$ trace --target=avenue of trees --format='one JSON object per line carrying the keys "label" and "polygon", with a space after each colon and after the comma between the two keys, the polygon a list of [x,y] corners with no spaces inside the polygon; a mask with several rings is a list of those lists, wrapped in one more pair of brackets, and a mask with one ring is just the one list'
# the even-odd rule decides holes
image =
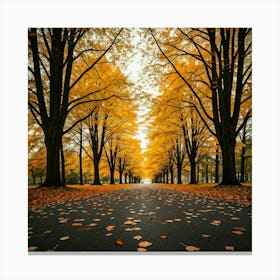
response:
{"label": "avenue of trees", "polygon": [[[197,183],[196,165],[203,162],[207,170],[210,161],[215,163],[215,181],[223,185],[236,185],[245,180],[245,170],[246,148],[251,140],[251,133],[249,128],[251,121],[251,89],[252,61],[251,50],[252,46],[251,29],[247,28],[176,28],[167,28],[163,29],[148,29],[157,47],[155,56],[159,62],[155,65],[162,74],[160,90],[161,95],[156,102],[158,108],[152,113],[153,121],[151,137],[151,153],[165,153],[165,159],[161,158],[160,169],[152,168],[153,163],[149,164],[155,180],[167,181],[165,177],[171,164],[177,168],[178,178],[178,183],[181,182],[181,169],[185,162],[190,172],[190,183]],[[221,158],[222,168],[221,180],[219,180],[219,158]],[[163,148],[160,152],[153,149],[152,145]],[[240,165],[240,179],[236,168],[238,164]],[[179,160],[178,153],[179,149],[181,159]],[[241,163],[236,161],[239,156]],[[241,156],[238,155],[241,146]]]}
{"label": "avenue of trees", "polygon": [[[196,184],[202,182],[214,182],[224,185],[235,185],[251,180],[252,108],[252,30],[248,28],[61,28],[31,28],[28,32],[28,165],[30,183],[45,186],[64,186],[70,183],[91,184],[140,182],[142,177],[150,178],[155,182]],[[137,84],[133,82],[126,69],[132,56],[128,55],[141,56],[140,60],[143,65],[142,81]],[[137,134],[139,126],[139,110],[146,116],[147,123],[148,145],[142,152],[141,140]],[[158,95],[145,94],[153,84]],[[137,64],[132,65],[133,71],[137,71]],[[136,38],[140,39],[135,46]]]}
{"label": "avenue of trees", "polygon": [[92,179],[94,184],[100,184],[100,163],[107,160],[111,177],[110,182],[114,184],[114,176],[115,170],[119,171],[121,183],[123,175],[126,182],[136,181],[140,174],[139,162],[140,144],[135,138],[136,120],[136,107],[129,91],[130,85],[115,62],[119,53],[117,47],[122,47],[122,42],[119,38],[123,29],[47,28],[31,28],[28,33],[29,45],[28,85],[29,125],[29,171],[34,184],[39,177],[41,186],[63,186],[66,182],[66,177],[74,182],[78,169],[80,185],[90,174],[94,174]]}

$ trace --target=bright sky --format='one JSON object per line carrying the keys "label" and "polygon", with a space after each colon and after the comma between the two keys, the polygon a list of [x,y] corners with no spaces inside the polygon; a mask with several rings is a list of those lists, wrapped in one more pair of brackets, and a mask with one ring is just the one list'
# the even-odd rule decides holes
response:
{"label": "bright sky", "polygon": [[[131,45],[135,47],[132,49],[133,55],[131,59],[126,60],[126,69],[123,69],[129,80],[135,84],[135,90],[139,92],[143,93],[147,95],[150,94],[154,96],[158,95],[158,90],[152,83],[152,82],[144,72],[145,67],[149,65],[149,57],[142,52],[141,53],[141,49],[146,49],[147,42],[140,36],[138,27],[131,29]],[[148,137],[147,139],[148,131],[148,121],[144,121],[146,116],[149,111],[148,100],[144,98],[139,101],[139,109],[137,113],[137,123],[138,121],[137,137],[141,142],[142,152],[146,149],[148,142]]]}

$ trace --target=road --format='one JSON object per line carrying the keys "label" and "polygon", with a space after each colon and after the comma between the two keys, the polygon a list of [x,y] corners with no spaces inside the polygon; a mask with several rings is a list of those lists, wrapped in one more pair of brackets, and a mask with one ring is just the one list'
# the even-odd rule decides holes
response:
{"label": "road", "polygon": [[251,206],[247,206],[180,192],[157,187],[153,185],[136,185],[136,186],[82,199],[71,201],[61,204],[48,206],[29,213],[28,222],[28,246],[30,252],[45,251],[104,251],[108,252],[125,251],[204,251],[251,251]]}

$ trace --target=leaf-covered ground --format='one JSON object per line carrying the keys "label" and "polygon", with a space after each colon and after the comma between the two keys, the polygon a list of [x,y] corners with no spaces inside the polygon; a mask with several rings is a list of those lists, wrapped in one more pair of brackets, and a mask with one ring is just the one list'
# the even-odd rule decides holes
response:
{"label": "leaf-covered ground", "polygon": [[115,185],[82,185],[84,186],[78,185],[70,185],[66,187],[40,187],[30,186],[28,190],[28,209],[31,210],[58,203],[62,203],[68,201],[85,198],[107,192],[112,192],[110,191],[126,188],[132,186],[132,184],[117,184]]}
{"label": "leaf-covered ground", "polygon": [[227,201],[231,201],[243,204],[251,204],[252,196],[252,190],[250,184],[245,184],[241,186],[217,186],[217,184],[196,184],[198,185],[192,184],[180,184],[182,185],[174,184],[158,184],[159,186],[175,190],[186,193],[190,193],[198,195],[202,195],[207,197],[226,200]]}
{"label": "leaf-covered ground", "polygon": [[[104,192],[94,196],[90,189],[83,191],[72,189],[67,194],[67,190],[61,190],[69,199],[61,198],[62,202],[40,207],[36,204],[28,214],[28,251],[133,251],[137,252],[156,251],[187,251],[191,252],[204,251],[251,251],[251,205],[234,202],[216,198],[211,198],[191,193],[185,193],[160,187],[156,185],[136,185],[110,192],[109,187],[104,186]],[[88,196],[73,199],[75,191]],[[60,190],[48,190],[56,194]],[[42,195],[41,190],[36,189]]]}

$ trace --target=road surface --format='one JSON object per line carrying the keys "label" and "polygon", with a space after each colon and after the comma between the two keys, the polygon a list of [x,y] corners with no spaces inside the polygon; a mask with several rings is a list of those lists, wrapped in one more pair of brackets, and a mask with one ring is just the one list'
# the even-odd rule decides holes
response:
{"label": "road surface", "polygon": [[251,251],[251,206],[242,205],[224,201],[162,188],[152,185],[136,185],[136,186],[82,199],[67,202],[42,208],[28,214],[28,246],[30,252],[44,251],[89,251],[93,252],[100,251],[104,252],[129,251],[155,251],[159,252],[174,251]]}

